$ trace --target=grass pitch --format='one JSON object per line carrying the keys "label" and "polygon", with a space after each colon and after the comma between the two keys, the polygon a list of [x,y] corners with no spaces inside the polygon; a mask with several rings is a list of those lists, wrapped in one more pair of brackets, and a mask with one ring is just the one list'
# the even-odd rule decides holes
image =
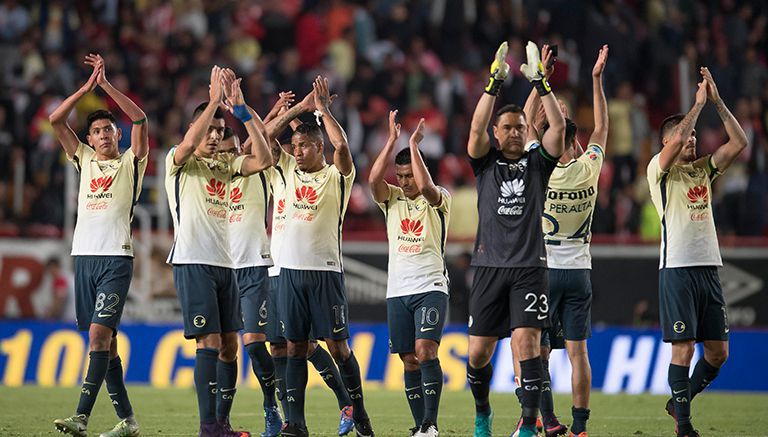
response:
{"label": "grass pitch", "polygon": [[[53,419],[67,416],[73,413],[79,394],[78,388],[44,388],[33,386],[10,388],[0,386],[0,436],[23,436],[56,435],[52,423]],[[647,395],[607,395],[592,393],[589,437],[612,436],[674,436],[674,423],[664,412],[666,397]],[[703,436],[768,436],[768,395],[705,393],[696,398],[692,408],[694,423]],[[196,436],[198,427],[196,396],[192,389],[156,389],[143,386],[130,386],[129,394],[144,436]],[[371,389],[366,392],[366,403],[377,437],[406,436],[413,423],[403,393]],[[443,392],[439,422],[441,436],[472,436],[474,409],[470,392]],[[335,436],[339,415],[335,399],[329,390],[313,389],[308,392],[307,403],[308,427],[312,436]],[[247,429],[257,436],[263,429],[260,391],[239,389],[231,417],[235,429]],[[520,411],[514,394],[492,394],[491,401],[495,411],[494,430],[496,436],[509,436]],[[111,428],[117,421],[106,392],[103,388],[89,424],[90,435],[96,435]],[[555,395],[556,412],[564,423],[570,424],[570,397],[565,395]]]}

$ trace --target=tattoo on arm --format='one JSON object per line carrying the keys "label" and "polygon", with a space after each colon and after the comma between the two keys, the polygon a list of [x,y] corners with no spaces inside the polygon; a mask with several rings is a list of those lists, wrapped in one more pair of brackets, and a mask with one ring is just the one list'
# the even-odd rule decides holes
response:
{"label": "tattoo on arm", "polygon": [[715,106],[719,116],[723,122],[724,122],[731,118],[733,116],[732,115],[722,100],[721,100],[717,102],[716,101]]}

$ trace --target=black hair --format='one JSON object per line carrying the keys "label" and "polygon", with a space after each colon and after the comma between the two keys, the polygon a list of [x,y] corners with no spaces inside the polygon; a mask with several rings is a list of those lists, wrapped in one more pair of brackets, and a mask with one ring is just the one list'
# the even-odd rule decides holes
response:
{"label": "black hair", "polygon": [[47,259],[46,266],[47,268],[54,266],[59,267],[61,266],[60,261],[58,258],[54,257]]}
{"label": "black hair", "polygon": [[88,115],[86,121],[86,132],[90,133],[90,128],[92,124],[96,121],[104,119],[108,120],[113,124],[117,125],[117,121],[113,114],[109,111],[100,109],[93,112]]}
{"label": "black hair", "polygon": [[663,148],[663,140],[669,133],[673,129],[684,119],[685,115],[681,113],[679,114],[671,115],[663,120],[660,126],[659,131],[659,143]]}
{"label": "black hair", "polygon": [[411,164],[411,156],[410,149],[407,147],[397,153],[395,157],[395,164],[398,165],[406,165]]}
{"label": "black hair", "polygon": [[323,140],[323,136],[322,132],[320,128],[317,124],[311,123],[303,123],[298,125],[294,132],[295,133],[303,134],[308,136],[312,136],[322,141]]}
{"label": "black hair", "polygon": [[[197,119],[204,111],[207,107],[209,102],[205,101],[200,104],[194,109],[193,114],[193,121]],[[220,107],[217,107],[213,117],[215,119],[224,119],[224,111],[222,111]]]}
{"label": "black hair", "polygon": [[513,113],[513,114],[517,113],[521,114],[525,119],[525,114],[523,108],[517,105],[513,104],[508,104],[503,106],[496,112],[496,116],[497,120],[502,115],[506,113]]}
{"label": "black hair", "polygon": [[565,128],[564,143],[566,148],[570,146],[571,142],[575,139],[577,132],[577,127],[575,123],[569,118],[565,118]]}

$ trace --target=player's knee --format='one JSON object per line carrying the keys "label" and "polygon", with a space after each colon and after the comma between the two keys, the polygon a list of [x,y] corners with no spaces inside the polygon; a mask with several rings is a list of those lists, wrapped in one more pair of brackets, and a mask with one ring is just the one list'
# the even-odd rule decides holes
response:
{"label": "player's knee", "polygon": [[566,347],[569,358],[572,361],[577,360],[588,359],[588,355],[587,348],[585,339],[580,341],[569,341],[566,343]]}
{"label": "player's knee", "polygon": [[112,338],[112,334],[111,330],[101,329],[104,327],[93,327],[93,325],[89,331],[89,347],[90,351],[109,351],[111,348]]}
{"label": "player's knee", "polygon": [[694,342],[690,341],[685,342],[673,343],[672,348],[672,363],[678,365],[689,366],[693,357],[695,351],[695,347]]}
{"label": "player's knee", "polygon": [[416,348],[416,356],[419,362],[423,362],[437,358],[438,346],[437,342],[432,341],[429,340],[425,341],[417,341]]}
{"label": "player's knee", "polygon": [[712,350],[705,350],[705,358],[708,363],[714,367],[721,368],[728,359],[728,351],[727,347],[722,349]]}
{"label": "player's knee", "polygon": [[490,362],[492,355],[493,351],[485,348],[473,348],[475,349],[470,349],[470,353],[468,358],[469,364],[472,368],[478,369],[486,366]]}
{"label": "player's knee", "polygon": [[542,345],[541,347],[540,345],[540,356],[542,360],[549,360],[551,349],[549,346]]}
{"label": "player's knee", "polygon": [[326,343],[328,347],[330,353],[336,363],[341,363],[345,361],[350,357],[351,351],[345,339],[341,341],[327,341]]}
{"label": "player's knee", "polygon": [[401,353],[399,355],[404,366],[404,370],[408,372],[419,371],[419,361],[417,358],[415,353]]}
{"label": "player's knee", "polygon": [[227,336],[223,335],[222,338],[221,345],[219,349],[219,358],[223,361],[229,362],[233,361],[237,358],[238,344],[236,335],[234,336]]}
{"label": "player's knee", "polygon": [[287,345],[284,343],[270,343],[270,352],[271,354],[274,358],[285,357],[287,356]]}
{"label": "player's knee", "polygon": [[306,360],[308,349],[308,342],[289,342],[287,346],[287,356],[291,358],[305,358]]}
{"label": "player's knee", "polygon": [[255,333],[244,333],[243,336],[243,344],[246,345],[257,342],[265,342],[267,337],[263,334]]}

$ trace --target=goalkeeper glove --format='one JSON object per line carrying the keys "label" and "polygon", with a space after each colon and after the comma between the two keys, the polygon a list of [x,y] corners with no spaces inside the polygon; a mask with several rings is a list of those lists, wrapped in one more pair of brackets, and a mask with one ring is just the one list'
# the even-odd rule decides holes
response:
{"label": "goalkeeper glove", "polygon": [[495,58],[490,68],[491,74],[488,84],[485,89],[485,92],[491,95],[496,96],[498,93],[502,84],[509,74],[510,67],[505,60],[508,50],[508,42],[503,42],[499,47],[496,53]]}
{"label": "goalkeeper glove", "polygon": [[539,50],[536,44],[530,41],[529,41],[526,47],[527,63],[521,65],[520,70],[523,75],[535,86],[540,96],[543,96],[551,93],[551,88],[545,77],[545,68],[541,61]]}

